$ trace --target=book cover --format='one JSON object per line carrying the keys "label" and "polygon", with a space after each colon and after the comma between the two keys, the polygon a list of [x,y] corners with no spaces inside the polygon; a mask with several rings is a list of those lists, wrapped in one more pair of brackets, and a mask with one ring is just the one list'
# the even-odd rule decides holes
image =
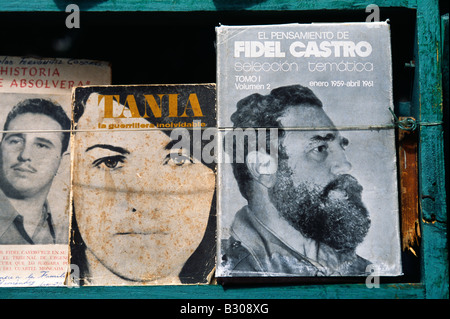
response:
{"label": "book cover", "polygon": [[215,84],[187,84],[179,85],[96,86],[75,88],[73,95],[73,116],[74,128],[72,137],[73,207],[71,227],[71,263],[79,266],[79,277],[75,284],[112,286],[123,285],[160,285],[209,284],[215,265],[215,241],[216,219],[215,190],[215,162],[207,148],[215,145],[214,137],[216,122],[216,103]]}
{"label": "book cover", "polygon": [[2,132],[0,166],[0,287],[45,286],[59,286],[64,285],[68,264],[69,219],[70,203],[70,161],[71,91],[73,87],[80,85],[111,83],[111,70],[109,64],[105,62],[77,59],[43,58],[0,56],[0,123]]}
{"label": "book cover", "polygon": [[390,34],[388,22],[387,23],[299,24],[257,26],[221,26],[217,28],[217,77],[218,125],[221,144],[218,168],[218,231],[217,278],[223,282],[242,277],[251,278],[333,277],[397,276],[402,274],[400,242],[395,140],[395,132],[389,107],[393,109]]}

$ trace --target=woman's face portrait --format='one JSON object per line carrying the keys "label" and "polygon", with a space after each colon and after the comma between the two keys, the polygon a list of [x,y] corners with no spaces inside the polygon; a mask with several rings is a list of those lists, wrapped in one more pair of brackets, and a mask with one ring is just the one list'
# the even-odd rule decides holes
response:
{"label": "woman's face portrait", "polygon": [[[99,104],[98,94],[92,94],[87,101],[84,113],[78,122],[73,142],[73,185],[74,213],[80,234],[86,246],[86,254],[90,274],[95,284],[116,284],[122,280],[149,283],[163,281],[167,283],[176,283],[180,271],[184,264],[201,242],[208,222],[215,182],[214,172],[198,160],[191,157],[181,149],[173,149],[170,137],[160,130],[127,131],[118,129],[105,131],[94,131],[102,121],[103,107]],[[139,118],[118,118],[113,120],[114,124],[129,123],[149,124],[146,120]],[[177,156],[170,156],[175,152]]]}

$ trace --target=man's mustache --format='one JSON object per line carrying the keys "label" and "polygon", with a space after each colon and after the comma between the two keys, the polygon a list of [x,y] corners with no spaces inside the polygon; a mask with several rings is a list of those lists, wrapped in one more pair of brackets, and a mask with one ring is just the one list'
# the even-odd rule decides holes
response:
{"label": "man's mustache", "polygon": [[336,191],[345,192],[345,195],[349,198],[356,197],[360,199],[363,188],[356,179],[356,178],[349,174],[344,174],[339,176],[328,184],[323,190],[321,196],[323,198],[327,198],[332,191]]}
{"label": "man's mustache", "polygon": [[19,163],[15,164],[10,167],[15,170],[23,171],[24,172],[35,173],[38,171],[35,168],[27,164]]}

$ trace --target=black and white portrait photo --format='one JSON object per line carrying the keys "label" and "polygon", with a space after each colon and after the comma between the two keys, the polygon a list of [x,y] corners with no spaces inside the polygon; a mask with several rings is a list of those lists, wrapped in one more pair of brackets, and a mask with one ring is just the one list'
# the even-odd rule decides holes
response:
{"label": "black and white portrait photo", "polygon": [[[218,27],[218,121],[225,161],[218,163],[218,200],[219,204],[217,278],[248,277],[344,277],[367,276],[376,270],[379,275],[398,276],[401,272],[395,141],[395,134],[389,109],[392,105],[388,44],[382,45],[383,41],[389,41],[388,25],[383,24],[376,30],[360,24],[341,25],[337,24],[275,26]],[[327,41],[344,34],[348,42]],[[362,64],[365,69],[356,70]]]}
{"label": "black and white portrait photo", "polygon": [[[230,229],[231,237],[222,241],[222,259],[230,269],[240,275],[262,272],[271,274],[279,272],[304,276],[329,275],[363,275],[370,262],[356,254],[356,249],[366,236],[371,224],[369,212],[362,201],[362,187],[356,178],[350,174],[352,166],[346,155],[346,149],[350,142],[334,125],[323,109],[321,101],[307,88],[297,85],[275,89],[267,97],[255,94],[240,101],[232,119],[237,127],[279,127],[278,158],[263,148],[244,156],[244,163],[233,163],[233,172],[242,195],[249,203],[236,213]],[[271,160],[278,168],[272,172],[262,172]],[[296,127],[313,128],[306,131],[289,130]],[[268,113],[266,117],[248,116],[259,113]],[[328,127],[328,130],[314,130],[315,127]],[[257,160],[249,160],[250,155]]]}
{"label": "black and white portrait photo", "polygon": [[100,61],[28,56],[1,56],[0,105],[0,250],[4,263],[0,267],[0,287],[65,286],[68,269],[75,270],[78,265],[69,266],[69,247],[71,196],[71,167],[72,87],[92,84],[109,84],[111,80],[111,72],[109,63]]}
{"label": "black and white portrait photo", "polygon": [[[195,92],[205,117],[214,119],[215,88],[209,85],[163,86],[113,86],[77,88],[75,94],[74,112],[73,159],[74,164],[73,185],[73,205],[70,248],[71,263],[80,266],[80,285],[92,286],[105,285],[175,285],[208,283],[215,264],[215,184],[214,163],[207,163],[178,146],[170,131],[157,127],[160,123],[171,125],[174,119],[167,116],[168,93],[181,99]],[[161,100],[162,118],[154,116],[145,99],[155,95],[158,100],[165,95]],[[129,103],[125,106],[124,99],[134,100],[141,109],[135,114],[150,114],[144,118],[120,116],[130,114]],[[112,111],[110,118],[104,115],[109,106]],[[193,120],[180,118],[183,123]],[[105,125],[106,129],[99,129],[99,125]],[[194,142],[190,138],[188,147]],[[140,128],[132,130],[132,126]]]}
{"label": "black and white portrait photo", "polygon": [[71,120],[69,119],[70,109],[70,99],[59,96],[31,96],[3,93],[1,103],[2,134],[0,145],[0,245],[33,245],[68,244],[69,216],[70,162],[69,150]]}

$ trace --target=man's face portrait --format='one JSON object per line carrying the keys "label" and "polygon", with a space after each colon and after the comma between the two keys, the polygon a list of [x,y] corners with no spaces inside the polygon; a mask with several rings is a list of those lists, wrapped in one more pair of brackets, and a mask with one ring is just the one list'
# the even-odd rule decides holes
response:
{"label": "man's face portrait", "polygon": [[[226,26],[217,29],[219,60],[217,94],[218,98],[217,109],[218,130],[223,136],[223,143],[219,146],[226,161],[218,166],[218,235],[221,240],[218,250],[217,277],[230,282],[238,282],[244,277],[279,282],[275,277],[287,277],[303,283],[304,277],[366,276],[373,270],[367,266],[376,265],[381,276],[397,276],[402,274],[401,249],[401,234],[396,129],[393,120],[395,93],[393,96],[389,26],[379,26],[376,33],[365,25],[347,24],[247,26]],[[351,63],[367,66],[369,54],[372,68],[359,71],[339,68],[344,52],[323,56],[309,54],[311,48],[296,47],[297,39],[289,38],[288,33],[320,32],[352,30],[350,38],[357,43],[371,43],[372,49],[366,56],[355,54]],[[278,39],[284,53],[283,61],[274,61],[272,54],[225,54],[243,43],[247,44],[264,33],[287,35]],[[249,77],[254,77],[255,83],[250,83]]]}
{"label": "man's face portrait", "polygon": [[351,163],[347,160],[345,149],[349,142],[345,137],[341,136],[339,131],[333,130],[334,124],[322,109],[314,106],[299,106],[295,107],[289,107],[279,120],[283,127],[302,127],[331,128],[327,131],[309,130],[300,131],[292,130],[286,130],[282,145],[288,157],[288,164],[293,170],[293,180],[295,184],[306,183],[311,183],[320,187],[324,187],[326,185],[337,176],[349,172],[351,168]]}
{"label": "man's face portrait", "polygon": [[[57,132],[62,130],[61,126],[58,122],[46,115],[34,113],[25,113],[17,116],[10,122],[3,137],[1,144],[2,175],[6,182],[11,186],[13,194],[18,197],[28,197],[44,191],[48,191],[57,172],[61,161],[62,154],[62,132]],[[55,132],[44,133],[44,130],[50,130]]]}
{"label": "man's face portrait", "polygon": [[331,128],[327,130],[286,130],[281,142],[280,152],[284,153],[279,158],[275,184],[269,191],[270,198],[282,217],[305,236],[328,245],[340,251],[353,251],[362,242],[368,231],[370,224],[369,214],[361,200],[362,187],[353,176],[349,175],[351,164],[346,157],[345,149],[349,142],[339,131],[333,129],[334,125],[322,108],[305,105],[288,107],[280,118],[280,122],[283,127],[302,127]]}

